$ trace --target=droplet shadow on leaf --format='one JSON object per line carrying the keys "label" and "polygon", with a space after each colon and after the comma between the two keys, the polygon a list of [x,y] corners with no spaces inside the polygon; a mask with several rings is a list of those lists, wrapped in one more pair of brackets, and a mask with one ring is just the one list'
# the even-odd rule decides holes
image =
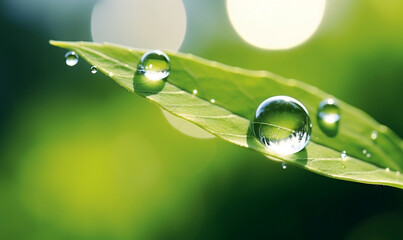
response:
{"label": "droplet shadow on leaf", "polygon": [[[283,155],[282,159],[287,159],[292,162],[298,163],[300,165],[305,166],[307,163],[308,157],[308,153],[304,147],[302,150],[296,153],[288,155]],[[251,126],[250,125],[246,134],[247,136],[247,141],[248,147],[253,148],[259,151],[268,151],[264,145],[255,137],[251,128]],[[266,154],[269,158],[271,156],[267,154]],[[274,156],[277,153],[273,153]]]}
{"label": "droplet shadow on leaf", "polygon": [[166,77],[165,79],[157,80],[152,80],[148,78],[144,75],[142,74],[138,71],[136,71],[133,78],[133,87],[134,91],[144,96],[147,96],[159,93],[164,87],[166,82]]}

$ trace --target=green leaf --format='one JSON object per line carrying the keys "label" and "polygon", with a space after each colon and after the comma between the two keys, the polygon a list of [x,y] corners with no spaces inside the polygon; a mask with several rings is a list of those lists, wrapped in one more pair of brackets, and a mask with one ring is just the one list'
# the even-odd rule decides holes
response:
{"label": "green leaf", "polygon": [[[295,80],[281,77],[265,71],[250,71],[199,58],[189,54],[166,52],[171,61],[171,72],[165,85],[156,90],[144,88],[134,88],[137,78],[136,69],[144,50],[134,49],[108,44],[99,44],[84,42],[62,42],[50,41],[53,45],[76,51],[79,55],[129,91],[137,93],[155,103],[162,108],[199,126],[211,133],[227,141],[246,148],[261,152],[271,159],[296,165],[319,174],[334,178],[364,183],[385,185],[403,188],[403,155],[403,142],[398,136],[385,126],[378,123],[367,114],[316,88]],[[309,112],[313,126],[311,140],[303,151],[292,155],[279,155],[269,151],[249,132],[250,120],[253,116],[258,105],[267,98],[276,95],[286,95],[297,99],[305,105]],[[341,118],[337,136],[331,137],[322,132],[318,126],[316,116],[319,103],[326,98],[332,98],[336,100],[340,108]],[[370,136],[373,131],[378,132],[378,137],[373,141]],[[344,149],[349,157],[342,159],[340,154]],[[371,155],[368,159],[362,152],[365,148]],[[197,95],[192,94],[193,89],[197,89]],[[211,103],[210,99],[215,99],[215,104]]]}

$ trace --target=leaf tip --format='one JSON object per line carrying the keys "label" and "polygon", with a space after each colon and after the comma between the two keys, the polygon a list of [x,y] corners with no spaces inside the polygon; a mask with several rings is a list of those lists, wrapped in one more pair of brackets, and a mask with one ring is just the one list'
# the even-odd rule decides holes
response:
{"label": "leaf tip", "polygon": [[66,42],[61,41],[49,40],[49,44],[55,46],[59,47],[66,48],[67,46]]}

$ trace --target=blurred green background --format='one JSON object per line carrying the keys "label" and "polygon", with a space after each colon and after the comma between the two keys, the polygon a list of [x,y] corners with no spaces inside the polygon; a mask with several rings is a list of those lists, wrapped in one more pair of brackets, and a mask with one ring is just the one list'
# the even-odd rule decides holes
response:
{"label": "blurred green background", "polygon": [[[403,224],[403,191],[398,189],[347,182],[326,178],[292,166],[283,171],[279,163],[271,161],[257,153],[237,147],[216,138],[208,139],[193,138],[178,131],[169,124],[159,108],[138,96],[129,93],[102,74],[90,74],[89,65],[82,60],[73,68],[64,65],[64,51],[49,45],[48,39],[93,41],[91,20],[96,0],[2,0],[0,4],[1,49],[0,56],[0,239],[270,239],[402,239],[401,228]],[[225,1],[209,0],[201,1],[183,0],[186,13],[186,34],[179,50],[213,60],[250,69],[264,69],[286,77],[298,79],[318,87],[367,112],[381,123],[391,127],[399,136],[403,136],[403,113],[400,108],[403,102],[403,2],[399,0],[380,1],[374,0],[328,0],[322,22],[312,37],[302,44],[287,50],[264,50],[248,44],[237,34],[228,18]],[[133,8],[128,10],[134,15],[140,14],[145,22],[153,20],[165,21],[151,11]],[[140,21],[126,21],[125,25],[111,27],[135,32]],[[159,31],[160,41],[166,41],[165,31]]]}

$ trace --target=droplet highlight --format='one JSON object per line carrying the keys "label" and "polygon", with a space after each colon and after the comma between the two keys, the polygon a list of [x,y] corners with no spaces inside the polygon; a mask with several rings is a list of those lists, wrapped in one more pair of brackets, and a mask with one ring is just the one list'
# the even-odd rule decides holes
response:
{"label": "droplet highlight", "polygon": [[71,66],[75,66],[78,62],[79,58],[78,54],[73,51],[70,51],[65,54],[65,61],[66,65]]}
{"label": "droplet highlight", "polygon": [[287,96],[275,96],[267,99],[260,104],[257,109],[253,120],[251,124],[251,128],[253,133],[256,138],[270,150],[283,155],[293,154],[302,150],[308,144],[311,134],[311,121],[308,112],[302,103],[295,99]]}
{"label": "droplet highlight", "polygon": [[287,164],[283,162],[282,161],[281,167],[282,165],[282,169],[285,169],[283,170],[287,169]]}
{"label": "droplet highlight", "polygon": [[197,88],[196,90],[195,88],[192,92],[193,94],[197,94],[198,92]]}
{"label": "droplet highlight", "polygon": [[143,55],[138,66],[138,72],[143,75],[149,79],[153,81],[156,81],[164,79],[170,74],[170,61],[168,56],[163,52],[159,50],[151,50],[153,51],[149,51]]}
{"label": "droplet highlight", "polygon": [[326,99],[322,101],[321,101],[318,108],[318,112],[317,116],[318,124],[321,130],[328,136],[332,137],[336,136],[338,131],[340,119],[341,119],[340,114],[340,110],[336,102],[332,99]]}
{"label": "droplet highlight", "polygon": [[215,103],[215,99],[211,99],[210,101],[211,103]]}
{"label": "droplet highlight", "polygon": [[95,74],[99,71],[98,70],[96,66],[93,66],[89,69],[91,69],[91,73],[94,74]]}

